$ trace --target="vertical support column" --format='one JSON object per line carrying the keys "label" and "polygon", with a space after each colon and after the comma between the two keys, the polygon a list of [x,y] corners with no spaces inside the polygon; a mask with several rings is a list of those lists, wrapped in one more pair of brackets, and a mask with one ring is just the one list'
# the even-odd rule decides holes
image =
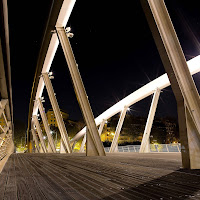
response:
{"label": "vertical support column", "polygon": [[38,119],[36,115],[34,115],[33,118],[34,123],[36,126],[36,127],[38,134],[41,144],[42,150],[44,153],[48,153],[47,152],[46,146],[44,141],[43,136],[40,125]]}
{"label": "vertical support column", "polygon": [[33,127],[31,130],[33,137],[34,140],[36,145],[37,152],[40,152],[39,142],[34,129]]}
{"label": "vertical support column", "polygon": [[[37,101],[39,109],[43,124],[44,124],[45,131],[47,135],[48,141],[48,152],[51,153],[51,152],[56,153],[56,149],[52,136],[50,132],[51,131],[49,126],[48,123],[48,122],[45,112],[41,99],[39,99],[41,98],[37,99]],[[50,145],[50,149],[49,147]]]}
{"label": "vertical support column", "polygon": [[84,152],[84,148],[86,141],[86,137],[87,137],[86,133],[85,133],[83,138],[79,152],[79,153],[83,153]]}
{"label": "vertical support column", "polygon": [[46,87],[51,104],[55,115],[59,130],[61,135],[61,139],[62,139],[66,149],[68,153],[72,153],[72,152],[68,136],[66,128],[62,118],[59,106],[56,98],[55,95],[52,84],[47,73],[43,73],[45,74],[42,74]]}
{"label": "vertical support column", "polygon": [[62,27],[56,27],[58,36],[60,40],[63,50],[68,66],[71,75],[78,101],[84,117],[88,130],[88,134],[92,135],[91,136],[91,142],[95,144],[93,145],[96,146],[97,151],[100,156],[105,156],[105,153],[104,148],[102,143],[95,123],[94,118],[89,102],[83,83],[73,54],[72,50],[68,37],[72,35],[71,33],[66,33],[66,30]]}
{"label": "vertical support column", "polygon": [[140,151],[138,152],[142,153],[145,153],[150,152],[150,139],[149,139],[152,126],[156,110],[160,94],[160,90],[158,87],[154,93],[150,109],[147,120],[143,136],[141,144]]}
{"label": "vertical support column", "polygon": [[120,135],[121,130],[126,114],[126,112],[128,108],[129,107],[125,106],[121,113],[116,129],[114,137],[111,145],[110,151],[111,152],[109,153],[118,152],[118,139]]}

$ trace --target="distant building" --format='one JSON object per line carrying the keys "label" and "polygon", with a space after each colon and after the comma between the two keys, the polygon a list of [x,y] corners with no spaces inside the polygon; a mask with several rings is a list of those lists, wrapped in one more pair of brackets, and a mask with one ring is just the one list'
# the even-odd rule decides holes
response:
{"label": "distant building", "polygon": [[[49,109],[46,114],[49,126],[59,127],[58,126],[57,122],[55,116],[55,115],[52,109]],[[65,111],[61,109],[60,110],[61,114],[64,121],[67,121],[69,117],[69,114]],[[41,120],[40,124],[42,131],[45,131],[44,126],[42,121]]]}

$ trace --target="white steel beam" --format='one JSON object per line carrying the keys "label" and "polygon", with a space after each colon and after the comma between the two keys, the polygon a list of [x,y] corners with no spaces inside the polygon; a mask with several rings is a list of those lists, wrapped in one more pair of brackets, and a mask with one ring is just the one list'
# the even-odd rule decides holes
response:
{"label": "white steel beam", "polygon": [[103,119],[99,127],[98,131],[100,136],[101,136],[103,129],[106,121],[107,120]]}
{"label": "white steel beam", "polygon": [[[157,26],[153,28],[158,30],[160,36],[157,40],[154,36],[154,38],[158,45],[159,45],[161,39],[163,44],[163,55],[168,59],[170,64],[164,66],[169,76],[172,86],[172,88],[176,98],[178,107],[178,111],[182,112],[178,114],[180,119],[185,118],[183,121],[179,121],[179,126],[185,126],[181,128],[183,132],[180,135],[182,146],[182,156],[187,157],[188,164],[184,161],[186,165],[184,167],[195,169],[200,169],[200,111],[200,100],[198,92],[189,70],[181,47],[177,36],[165,5],[164,0],[147,0],[152,13],[154,19]],[[190,146],[188,150],[186,146]],[[185,117],[180,116],[185,114]]]}
{"label": "white steel beam", "polygon": [[86,137],[87,137],[86,133],[85,133],[83,138],[79,152],[79,153],[83,153],[84,151],[84,149],[86,141]]}
{"label": "white steel beam", "polygon": [[77,142],[78,141],[74,141],[74,143],[72,145],[72,151],[73,151]]}
{"label": "white steel beam", "polygon": [[160,90],[158,87],[154,93],[150,109],[147,120],[143,136],[140,148],[140,153],[145,153],[150,152],[150,135],[153,122],[156,111],[157,106],[160,94]]}
{"label": "white steel beam", "polygon": [[[82,153],[80,152],[84,152],[84,148],[86,141],[86,134],[85,134],[83,139],[81,145],[79,152]],[[102,121],[98,130],[100,136],[101,136],[103,129],[103,128],[105,124],[106,120],[102,119],[104,120]]]}
{"label": "white steel beam", "polygon": [[[123,107],[127,105],[129,107],[134,104],[153,94],[156,89],[156,88],[160,88],[161,90],[169,86],[170,86],[169,78],[168,78],[167,74],[165,74],[159,77],[142,87],[132,93],[111,107],[105,111],[95,119],[96,125],[98,126],[102,121],[104,119],[106,120],[110,118],[121,111],[123,108]],[[200,72],[200,55],[188,61],[187,62],[188,68],[190,71],[191,75],[195,74],[199,72]],[[74,140],[78,140],[82,137],[83,137],[86,132],[86,127],[85,127],[75,135],[70,142],[73,142]]]}
{"label": "white steel beam", "polygon": [[50,132],[51,131],[49,126],[48,123],[47,117],[45,113],[45,110],[42,103],[41,98],[38,98],[37,100],[40,113],[42,120],[45,130],[46,134],[47,134],[48,142],[48,152],[51,153],[51,152],[56,153],[56,149],[52,136]]}
{"label": "white steel beam", "polygon": [[126,114],[128,108],[126,105],[123,110],[122,109],[121,113],[116,129],[114,137],[111,145],[109,153],[110,151],[110,153],[117,152],[118,152],[118,141],[120,134],[121,130]]}
{"label": "white steel beam", "polygon": [[31,130],[33,137],[34,140],[36,145],[37,152],[40,152],[39,142],[35,131],[33,127]]}
{"label": "white steel beam", "polygon": [[43,134],[39,123],[38,119],[36,115],[33,116],[33,121],[36,127],[38,135],[40,140],[41,146],[42,148],[40,149],[44,152],[42,153],[47,153],[47,151],[45,143],[43,138]]}
{"label": "white steel beam", "polygon": [[50,100],[55,116],[58,126],[61,135],[61,139],[62,139],[66,149],[68,153],[72,153],[72,151],[69,140],[66,128],[62,117],[58,103],[56,98],[55,95],[52,84],[50,80],[49,75],[47,73],[43,73],[42,76],[44,80],[48,94]]}
{"label": "white steel beam", "polygon": [[167,52],[167,54],[171,63],[172,68],[183,96],[186,104],[190,112],[199,131],[200,133],[200,100],[198,92],[189,70],[181,47],[175,31],[165,5],[164,0],[148,0],[149,5],[151,9],[153,15],[163,42]]}
{"label": "white steel beam", "polygon": [[[56,52],[59,44],[58,38],[57,38],[56,34],[52,34],[52,37],[49,46],[44,62],[42,70],[42,73],[48,73],[50,69],[52,63]],[[68,21],[68,20],[73,8],[76,1],[77,0],[63,0],[63,3],[57,20],[56,25],[57,26],[63,26],[65,27]],[[35,99],[41,98],[43,91],[44,87],[44,83],[41,76],[39,82]],[[37,115],[38,111],[38,106],[36,102],[34,104],[33,111],[33,115]]]}
{"label": "white steel beam", "polygon": [[95,123],[94,118],[85,89],[78,69],[77,63],[76,63],[68,37],[71,33],[66,33],[66,30],[62,27],[56,27],[57,33],[60,40],[60,41],[68,66],[72,79],[76,95],[85,120],[87,128],[88,128],[88,134],[91,134],[91,139],[90,144],[93,142],[100,156],[105,156],[105,153],[103,145],[99,136],[99,134]]}

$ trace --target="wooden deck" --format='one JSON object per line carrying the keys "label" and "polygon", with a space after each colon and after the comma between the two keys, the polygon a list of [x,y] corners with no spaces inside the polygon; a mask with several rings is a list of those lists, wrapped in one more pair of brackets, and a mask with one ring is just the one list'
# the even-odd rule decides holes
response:
{"label": "wooden deck", "polygon": [[62,199],[66,200],[71,199],[83,200],[88,199],[94,200],[99,199],[103,199],[107,200],[112,199],[131,199],[135,200],[139,199],[143,200],[148,199],[162,200],[167,199],[200,199],[200,170],[181,170],[181,159],[179,153],[163,153],[149,154],[127,153],[120,153],[116,154],[110,154],[105,157],[86,157],[82,154],[65,155],[63,154],[12,154],[0,175],[0,199],[8,199],[13,200],[17,199],[24,200],[34,199],[35,200],[46,199],[51,200]]}

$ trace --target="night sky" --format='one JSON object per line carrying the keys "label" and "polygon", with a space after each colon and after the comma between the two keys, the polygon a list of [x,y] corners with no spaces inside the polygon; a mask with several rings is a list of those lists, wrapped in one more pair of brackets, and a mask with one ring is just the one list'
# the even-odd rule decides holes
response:
{"label": "night sky", "polygon": [[[142,9],[139,0],[131,1],[127,1],[123,4],[119,1],[109,1],[109,4],[90,0],[85,1],[77,0],[67,26],[71,26],[74,37],[70,40],[74,53],[95,117],[100,114],[120,100],[157,77],[165,73],[164,69]],[[24,121],[27,125],[29,103],[38,54],[51,1],[45,0],[26,1],[22,0],[20,1],[8,1],[9,22],[10,34],[10,43],[13,93],[14,118]],[[179,0],[167,0],[165,1],[182,47],[187,60],[200,54],[200,15],[198,1],[194,0],[187,1]],[[61,109],[68,110],[71,119],[78,120],[81,118],[81,113],[76,99],[67,65],[60,45],[51,68],[54,74],[55,78],[52,82]],[[171,88],[167,87],[161,94],[156,114],[159,117],[177,117],[176,104]],[[139,116],[147,116],[152,98],[151,96],[136,104],[131,107],[131,114]],[[46,101],[44,105],[47,111],[51,107],[45,88],[44,95]],[[193,77],[200,91],[200,74],[198,74]]]}

